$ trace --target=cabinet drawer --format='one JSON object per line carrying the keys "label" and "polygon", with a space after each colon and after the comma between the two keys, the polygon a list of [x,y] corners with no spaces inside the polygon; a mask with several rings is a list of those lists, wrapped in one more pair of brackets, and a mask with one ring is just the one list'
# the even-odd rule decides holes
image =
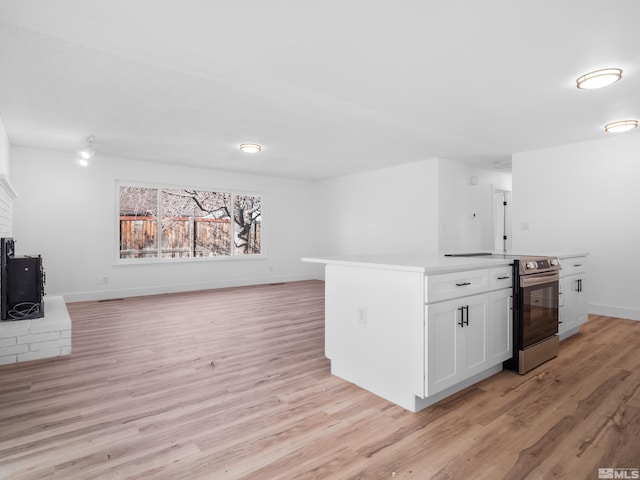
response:
{"label": "cabinet drawer", "polygon": [[575,257],[571,258],[560,259],[561,268],[560,275],[564,277],[573,274],[586,272],[587,264],[587,257]]}
{"label": "cabinet drawer", "polygon": [[493,290],[512,287],[513,281],[513,267],[509,266],[507,267],[491,269],[489,270],[490,280],[490,289]]}
{"label": "cabinet drawer", "polygon": [[425,302],[429,303],[481,293],[485,292],[489,290],[489,272],[486,268],[481,270],[476,270],[443,274],[431,275],[426,277],[425,288]]}

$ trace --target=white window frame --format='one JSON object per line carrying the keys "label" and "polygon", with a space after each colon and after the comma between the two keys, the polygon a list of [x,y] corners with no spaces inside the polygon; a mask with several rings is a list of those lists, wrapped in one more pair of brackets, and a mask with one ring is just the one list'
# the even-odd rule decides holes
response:
{"label": "white window frame", "polygon": [[[172,264],[184,262],[239,261],[262,259],[267,258],[266,251],[265,205],[265,193],[247,190],[240,190],[224,188],[198,187],[191,185],[184,185],[153,183],[123,180],[116,180],[115,185],[114,245],[115,257],[114,265],[139,265],[162,264]],[[205,257],[185,257],[165,258],[161,256],[162,243],[161,232],[161,199],[158,195],[158,256],[147,258],[120,258],[120,187],[135,187],[161,190],[166,189],[186,189],[200,191],[227,193],[231,195],[230,209],[231,217],[231,239],[232,243],[230,255],[225,255]],[[236,229],[235,220],[235,196],[255,196],[260,197],[261,204],[260,213],[260,241],[260,254],[236,254],[234,242]]]}

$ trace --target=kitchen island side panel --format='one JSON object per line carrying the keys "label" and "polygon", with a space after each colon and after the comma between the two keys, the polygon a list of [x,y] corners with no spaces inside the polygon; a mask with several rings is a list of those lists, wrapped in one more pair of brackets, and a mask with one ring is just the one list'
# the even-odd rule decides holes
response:
{"label": "kitchen island side panel", "polygon": [[370,391],[386,399],[413,411],[415,407],[415,396],[424,396],[424,275],[420,272],[326,264],[325,299],[325,354],[331,361],[331,370],[333,374]]}

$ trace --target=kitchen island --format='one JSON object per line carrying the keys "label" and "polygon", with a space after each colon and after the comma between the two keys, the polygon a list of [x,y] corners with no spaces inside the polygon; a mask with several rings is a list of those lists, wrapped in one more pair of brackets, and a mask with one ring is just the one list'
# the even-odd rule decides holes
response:
{"label": "kitchen island", "polygon": [[362,255],[308,258],[301,261],[325,264],[325,354],[331,361],[331,373],[414,412],[420,410],[466,387],[502,370],[502,362],[512,356],[512,320],[511,311],[512,263],[509,259],[453,258],[436,253],[416,254]]}

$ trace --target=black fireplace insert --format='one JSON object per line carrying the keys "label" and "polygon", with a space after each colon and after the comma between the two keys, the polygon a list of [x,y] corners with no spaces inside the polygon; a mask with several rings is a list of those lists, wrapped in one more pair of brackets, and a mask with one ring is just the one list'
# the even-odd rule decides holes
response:
{"label": "black fireplace insert", "polygon": [[15,256],[15,241],[11,238],[0,238],[0,292],[1,296],[0,309],[1,320],[21,320],[39,318],[44,317],[44,306],[43,302],[45,278],[41,255]]}

